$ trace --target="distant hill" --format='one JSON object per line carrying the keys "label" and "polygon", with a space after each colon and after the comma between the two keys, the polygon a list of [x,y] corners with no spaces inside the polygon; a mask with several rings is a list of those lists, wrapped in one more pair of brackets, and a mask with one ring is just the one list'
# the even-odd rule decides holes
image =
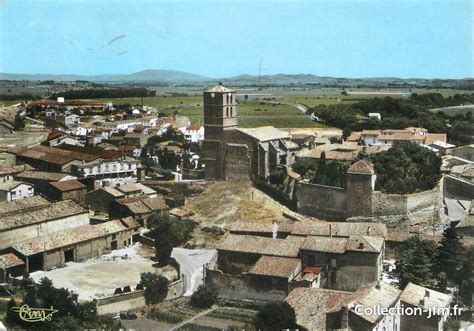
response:
{"label": "distant hill", "polygon": [[72,81],[81,80],[93,82],[164,82],[168,83],[191,82],[197,82],[209,80],[209,78],[204,76],[191,73],[169,70],[145,70],[129,74],[117,74],[95,75],[56,74],[22,74],[0,73],[0,80],[19,80],[42,81],[46,80],[63,81]]}
{"label": "distant hill", "polygon": [[200,84],[204,82],[208,85],[222,81],[225,85],[234,86],[321,86],[348,87],[422,87],[474,89],[474,78],[458,79],[434,79],[412,78],[405,79],[393,77],[359,78],[343,78],[320,76],[309,74],[281,74],[257,76],[245,74],[233,77],[223,78],[211,78],[196,74],[178,71],[168,70],[144,70],[138,72],[127,74],[88,75],[61,74],[57,75],[47,74],[24,74],[0,73],[0,80],[19,80],[42,81],[46,80],[63,81],[72,81],[81,80],[93,82],[109,83],[122,82],[151,83],[160,83],[180,85],[187,85]]}

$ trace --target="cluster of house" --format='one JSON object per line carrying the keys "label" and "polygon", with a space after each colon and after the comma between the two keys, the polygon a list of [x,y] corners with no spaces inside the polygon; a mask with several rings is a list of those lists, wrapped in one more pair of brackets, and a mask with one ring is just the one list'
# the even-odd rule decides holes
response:
{"label": "cluster of house", "polygon": [[368,130],[364,130],[359,132],[352,132],[350,136],[347,139],[348,142],[357,142],[365,146],[371,146],[386,145],[391,146],[396,142],[412,142],[428,148],[439,155],[448,155],[452,149],[456,147],[455,145],[447,143],[446,134],[430,133],[426,129],[419,127],[410,127],[403,129]]}
{"label": "cluster of house", "polygon": [[[342,329],[395,330],[408,330],[416,326],[420,329],[438,329],[449,316],[452,296],[410,283],[403,291],[382,281],[382,272],[385,253],[385,239],[388,230],[384,224],[357,222],[325,222],[316,220],[304,219],[297,221],[284,219],[255,222],[236,222],[230,226],[229,233],[217,247],[217,259],[206,266],[205,281],[219,289],[220,296],[225,300],[286,301],[294,308],[298,324],[309,330]],[[395,309],[401,306],[421,309],[416,316],[394,312],[391,314],[381,313],[381,309]],[[442,308],[432,316],[428,316],[428,308]]]}
{"label": "cluster of house", "polygon": [[[36,170],[28,165],[18,165],[7,168],[0,168],[2,184],[8,182],[19,182],[14,199],[0,202],[0,283],[10,281],[15,277],[39,270],[48,270],[72,261],[80,261],[104,254],[130,245],[136,240],[140,239],[139,228],[146,226],[146,218],[154,212],[161,213],[169,210],[171,206],[179,206],[182,201],[174,199],[165,189],[159,193],[151,188],[140,183],[129,183],[97,188],[87,177],[76,177],[70,173]],[[4,180],[12,175],[16,180]],[[20,191],[23,196],[19,199]]]}
{"label": "cluster of house", "polygon": [[[152,212],[163,212],[182,204],[182,199],[175,199],[170,190],[162,189],[158,192],[140,182],[145,179],[145,172],[135,154],[135,148],[125,148],[129,145],[140,146],[140,139],[136,140],[133,131],[124,136],[125,143],[105,148],[102,144],[109,143],[113,130],[121,130],[121,125],[128,125],[136,131],[136,123],[122,122],[113,128],[96,127],[85,138],[66,131],[53,130],[42,144],[27,148],[19,146],[0,148],[0,282],[9,282],[15,277],[38,270],[47,270],[63,265],[68,262],[85,260],[127,246],[140,239],[139,229],[146,225],[146,219]],[[152,126],[156,119],[143,125],[148,118],[139,118],[140,125],[151,131],[156,128]],[[97,144],[89,143],[96,135],[101,136]]]}

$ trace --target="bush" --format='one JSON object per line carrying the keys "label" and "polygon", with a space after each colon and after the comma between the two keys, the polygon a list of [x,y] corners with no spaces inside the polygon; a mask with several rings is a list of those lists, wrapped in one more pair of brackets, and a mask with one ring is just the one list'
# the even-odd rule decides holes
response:
{"label": "bush", "polygon": [[296,316],[293,308],[286,302],[270,302],[259,309],[259,310],[255,318],[255,325],[257,329],[266,330],[298,329],[299,328],[296,322]]}
{"label": "bush", "polygon": [[197,290],[193,294],[191,297],[190,303],[193,307],[200,308],[208,308],[217,303],[218,301],[218,290],[215,288],[208,285],[200,285]]}
{"label": "bush", "polygon": [[165,299],[168,293],[169,282],[167,278],[153,273],[148,272],[141,274],[141,282],[145,289],[144,295],[145,301],[147,305],[154,304],[161,302]]}

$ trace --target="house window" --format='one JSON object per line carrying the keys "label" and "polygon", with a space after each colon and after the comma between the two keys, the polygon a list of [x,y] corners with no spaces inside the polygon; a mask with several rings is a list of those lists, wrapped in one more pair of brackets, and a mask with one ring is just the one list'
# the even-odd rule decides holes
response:
{"label": "house window", "polygon": [[331,267],[334,268],[338,265],[337,264],[336,259],[332,258],[334,259],[331,259]]}
{"label": "house window", "polygon": [[16,191],[12,191],[11,193],[12,197],[15,197],[16,195]]}
{"label": "house window", "polygon": [[114,172],[115,171],[118,169],[116,169],[116,165],[113,165],[112,167]]}

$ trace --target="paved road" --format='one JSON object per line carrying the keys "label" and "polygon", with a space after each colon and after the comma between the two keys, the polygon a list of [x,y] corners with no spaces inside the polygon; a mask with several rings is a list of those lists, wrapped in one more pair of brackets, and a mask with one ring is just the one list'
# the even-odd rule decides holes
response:
{"label": "paved road", "polygon": [[197,249],[195,250],[180,248],[174,248],[171,255],[180,265],[180,272],[185,276],[184,287],[185,292],[183,296],[191,296],[196,288],[203,283],[203,266],[216,256],[217,252],[216,250]]}
{"label": "paved road", "polygon": [[295,107],[299,109],[302,113],[306,114],[307,109],[308,108],[303,105],[299,104],[294,104]]}
{"label": "paved road", "polygon": [[198,318],[203,316],[213,311],[218,308],[211,308],[198,314],[190,318],[172,326],[169,330],[171,331],[176,330],[185,325],[189,323],[190,323]]}

